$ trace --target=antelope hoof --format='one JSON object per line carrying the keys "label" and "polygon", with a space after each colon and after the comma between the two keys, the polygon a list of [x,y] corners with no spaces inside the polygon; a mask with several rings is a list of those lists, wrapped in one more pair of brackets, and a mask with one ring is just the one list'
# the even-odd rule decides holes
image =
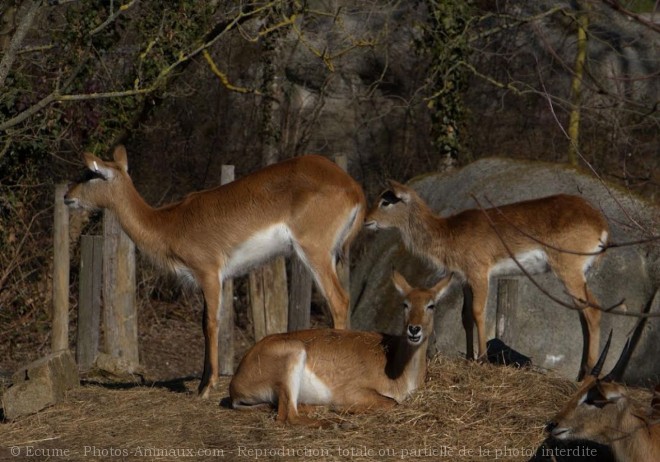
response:
{"label": "antelope hoof", "polygon": [[211,381],[206,384],[207,385],[200,384],[198,392],[200,398],[203,399],[209,399],[211,390],[215,387],[216,383]]}

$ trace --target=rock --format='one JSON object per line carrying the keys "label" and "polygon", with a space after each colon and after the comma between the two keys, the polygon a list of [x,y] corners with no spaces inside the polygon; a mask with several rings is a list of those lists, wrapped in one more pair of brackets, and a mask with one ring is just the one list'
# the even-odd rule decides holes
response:
{"label": "rock", "polygon": [[[472,195],[488,208],[491,203],[499,205],[561,193],[583,196],[606,214],[611,230],[610,241],[621,243],[640,240],[659,233],[660,208],[629,193],[569,167],[548,163],[490,158],[475,162],[459,170],[443,174],[428,174],[413,179],[410,183],[438,214],[446,216],[477,206]],[[583,340],[578,313],[555,303],[523,276],[507,277],[517,281],[516,297],[518,308],[508,316],[498,316],[497,307],[498,280],[492,280],[487,309],[487,339],[497,337],[516,350],[532,358],[534,365],[555,370],[567,377],[576,378],[581,359]],[[404,248],[397,231],[380,231],[369,236],[370,242],[351,276],[352,328],[395,333],[401,324],[400,300],[390,282],[391,269],[399,270],[412,284],[429,286],[440,272],[414,257]],[[655,294],[660,287],[660,244],[656,241],[641,244],[608,249],[601,262],[588,273],[588,284],[604,308],[623,301],[627,312],[647,311],[660,314],[660,302]],[[603,313],[601,325],[601,348],[610,329],[614,330],[612,346],[604,371],[614,364],[628,336],[637,328],[638,341],[624,377],[627,382],[645,384],[660,377],[658,337],[660,318],[654,317],[642,322],[639,318]],[[437,305],[434,349],[449,355],[465,354],[465,336],[461,322],[462,290],[456,283]],[[569,302],[563,286],[552,273],[535,275],[539,284],[550,293]]]}
{"label": "rock", "polygon": [[78,386],[79,381],[76,363],[68,350],[63,350],[56,353],[51,354],[19,369],[12,377],[12,385],[5,392],[2,398],[5,419],[13,420],[19,417],[35,413],[62,400],[68,390]]}

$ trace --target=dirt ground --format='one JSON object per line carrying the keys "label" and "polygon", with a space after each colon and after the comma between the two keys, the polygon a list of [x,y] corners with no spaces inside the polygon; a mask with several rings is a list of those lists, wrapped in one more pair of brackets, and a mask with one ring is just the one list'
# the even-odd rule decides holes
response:
{"label": "dirt ground", "polygon": [[[436,357],[431,361],[426,385],[393,411],[359,415],[342,415],[321,407],[315,412],[315,417],[338,420],[341,424],[321,430],[280,426],[275,421],[275,413],[268,410],[241,412],[225,408],[220,403],[228,394],[229,377],[224,377],[209,401],[196,397],[203,354],[201,325],[180,319],[163,319],[141,329],[141,347],[146,376],[136,383],[126,380],[117,382],[96,376],[84,376],[82,385],[68,393],[66,400],[35,415],[0,424],[0,460],[70,460],[74,461],[139,460],[177,461],[184,460],[370,460],[527,461],[544,438],[543,425],[576,387],[573,382],[536,371],[476,364],[459,358]],[[247,348],[252,339],[237,328],[236,337],[239,351]]]}

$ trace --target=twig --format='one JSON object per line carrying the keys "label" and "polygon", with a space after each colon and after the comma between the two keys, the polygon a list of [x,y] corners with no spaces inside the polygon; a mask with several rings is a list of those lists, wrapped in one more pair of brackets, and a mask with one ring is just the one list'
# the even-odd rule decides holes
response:
{"label": "twig", "polygon": [[659,26],[653,22],[646,19],[640,15],[633,12],[629,10],[622,6],[618,0],[601,0],[606,4],[616,11],[618,11],[622,13],[656,32],[660,32],[660,26]]}
{"label": "twig", "polygon": [[[54,102],[65,101],[80,101],[98,99],[104,99],[137,96],[152,93],[159,89],[168,76],[179,66],[195,57],[218,41],[223,36],[243,21],[257,14],[272,5],[272,3],[255,8],[248,12],[241,12],[228,23],[219,33],[188,53],[182,53],[176,61],[163,69],[161,71],[149,87],[140,89],[136,88],[129,90],[83,94],[62,94],[60,89],[58,88],[35,104],[12,118],[0,123],[0,130],[6,130],[24,121]],[[0,80],[0,88],[2,85],[2,80]]]}
{"label": "twig", "polygon": [[228,90],[246,94],[251,93],[258,95],[263,95],[260,91],[256,89],[252,89],[245,87],[240,87],[236,86],[229,82],[228,76],[218,68],[215,62],[208,51],[209,50],[203,50],[203,56],[207,62],[212,72],[218,77],[221,82]]}
{"label": "twig", "polygon": [[94,35],[98,33],[104,29],[116,19],[124,12],[133,6],[136,2],[136,0],[130,0],[127,4],[121,5],[117,11],[113,12],[114,5],[114,1],[111,0],[110,5],[110,14],[106,20],[101,24],[92,30],[90,31],[90,35]]}
{"label": "twig", "polygon": [[[606,184],[604,180],[590,163],[586,159],[581,152],[578,146],[574,146],[576,152],[580,158],[594,175],[601,183],[609,195],[615,202],[627,218],[641,231],[646,233],[647,231],[644,227],[639,224],[636,220],[632,218],[628,212],[618,199],[614,195],[611,190]],[[564,128],[558,118],[553,106],[551,98],[545,87],[544,82],[539,72],[539,80],[545,96],[548,102],[551,113],[557,124],[564,135],[568,139],[570,143],[574,142]]]}

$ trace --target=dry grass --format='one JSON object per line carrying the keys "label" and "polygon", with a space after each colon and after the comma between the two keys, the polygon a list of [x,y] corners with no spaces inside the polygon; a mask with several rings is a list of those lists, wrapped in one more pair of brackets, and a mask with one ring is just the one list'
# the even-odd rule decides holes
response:
{"label": "dry grass", "polygon": [[[177,307],[160,306],[158,310],[144,309],[140,318],[140,349],[147,385],[100,383],[100,379],[88,378],[84,385],[70,392],[65,401],[35,415],[0,424],[0,460],[22,460],[29,453],[46,456],[32,460],[104,461],[109,460],[214,460],[223,455],[226,460],[284,460],[288,461],[327,460],[365,460],[527,461],[544,437],[543,426],[575,389],[576,384],[566,379],[533,371],[478,364],[461,359],[438,356],[431,361],[426,385],[393,411],[362,415],[340,415],[324,408],[316,408],[314,417],[342,421],[336,428],[319,430],[285,427],[276,424],[274,411],[241,412],[221,407],[220,400],[227,395],[229,378],[223,378],[209,401],[200,400],[196,394],[203,355],[203,339],[199,323],[186,318],[190,313],[171,312]],[[248,330],[237,328],[235,334],[236,353],[239,358],[252,342]],[[640,402],[649,403],[651,393],[634,391]],[[0,369],[16,370],[6,359],[0,362]],[[22,458],[11,457],[11,447],[20,448]]]}
{"label": "dry grass", "polygon": [[185,455],[187,461],[222,454],[226,459],[297,460],[400,460],[404,459],[480,461],[501,460],[527,460],[543,439],[543,425],[576,387],[569,381],[532,371],[484,365],[438,356],[431,362],[427,384],[402,405],[390,412],[359,415],[339,415],[322,407],[315,411],[315,417],[341,419],[344,423],[335,428],[320,430],[286,427],[276,424],[274,412],[268,410],[241,412],[223,408],[218,401],[227,394],[228,378],[224,378],[210,401],[199,400],[194,392],[198,380],[162,382],[152,386],[121,387],[114,385],[87,384],[69,393],[67,400],[36,415],[0,425],[0,461],[10,457],[10,447],[19,447],[25,457],[30,447],[33,454],[66,455],[67,460],[183,460]]}

